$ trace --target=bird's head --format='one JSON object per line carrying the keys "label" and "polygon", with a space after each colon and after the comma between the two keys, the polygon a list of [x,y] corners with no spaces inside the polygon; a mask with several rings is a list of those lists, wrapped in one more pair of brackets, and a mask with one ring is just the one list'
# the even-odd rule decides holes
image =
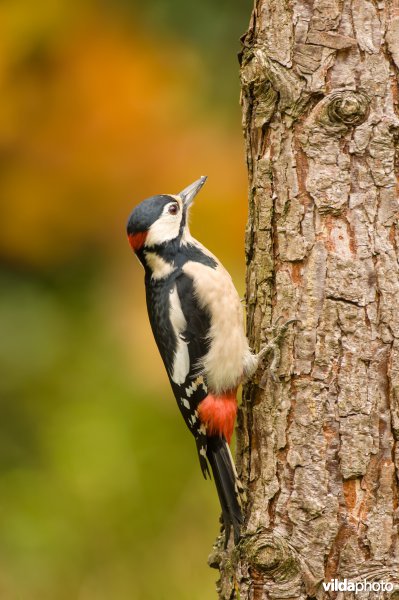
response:
{"label": "bird's head", "polygon": [[182,239],[186,230],[188,231],[187,217],[188,211],[195,197],[206,181],[207,177],[203,176],[176,195],[157,195],[146,199],[136,206],[129,217],[127,225],[127,233],[130,245],[136,254],[142,250],[163,245],[174,240],[178,241]]}

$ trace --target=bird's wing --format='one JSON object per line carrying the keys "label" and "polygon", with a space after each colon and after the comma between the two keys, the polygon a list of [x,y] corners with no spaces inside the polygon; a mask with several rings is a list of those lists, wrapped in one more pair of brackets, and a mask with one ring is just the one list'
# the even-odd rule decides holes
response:
{"label": "bird's wing", "polygon": [[[204,369],[204,358],[209,352],[211,322],[210,311],[203,307],[208,305],[199,302],[197,282],[183,271],[176,282],[176,289],[185,323],[185,328],[183,334],[188,349],[190,368],[184,386],[179,386],[176,397],[181,401],[186,412],[186,419],[190,420],[190,415],[197,415],[194,425],[198,428],[194,432],[192,422],[188,424],[196,438],[197,446],[201,467],[205,478],[209,474],[208,465],[210,465],[221,505],[227,543],[231,527],[233,527],[235,542],[239,540],[241,526],[243,519],[241,502],[242,486],[238,478],[228,444],[224,436],[218,435],[207,435],[205,426],[199,421],[197,409],[198,405],[208,394],[208,388],[207,375]],[[203,266],[209,286],[210,297],[215,293],[219,295],[222,304],[223,291],[228,287],[222,284],[221,289],[214,285],[212,275],[213,271],[212,267]],[[230,307],[226,306],[227,313]]]}
{"label": "bird's wing", "polygon": [[193,280],[182,272],[176,279],[170,294],[171,318],[172,325],[177,341],[170,377],[173,390],[180,410],[186,423],[196,440],[202,470],[205,476],[208,472],[206,457],[207,443],[205,427],[200,422],[197,410],[198,405],[207,395],[207,385],[200,368],[201,361],[208,350],[208,337],[210,325],[210,317],[206,310],[200,307],[195,296]]}

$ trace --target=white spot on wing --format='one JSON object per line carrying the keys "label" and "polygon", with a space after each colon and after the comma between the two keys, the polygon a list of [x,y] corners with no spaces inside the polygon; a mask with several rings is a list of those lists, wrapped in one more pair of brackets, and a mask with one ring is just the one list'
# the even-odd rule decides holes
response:
{"label": "white spot on wing", "polygon": [[190,408],[190,404],[187,399],[183,398],[182,399],[182,405],[186,407],[188,409]]}
{"label": "white spot on wing", "polygon": [[185,389],[186,393],[188,397],[192,397],[190,396],[197,390],[200,385],[202,385],[206,392],[206,387],[205,387],[203,378],[202,376],[198,376],[191,384],[190,386]]}
{"label": "white spot on wing", "polygon": [[190,368],[188,345],[180,335],[186,329],[186,321],[181,306],[176,287],[174,287],[169,297],[170,307],[169,316],[176,337],[177,345],[173,362],[173,367],[171,377],[174,382],[179,385],[183,384],[189,372]]}

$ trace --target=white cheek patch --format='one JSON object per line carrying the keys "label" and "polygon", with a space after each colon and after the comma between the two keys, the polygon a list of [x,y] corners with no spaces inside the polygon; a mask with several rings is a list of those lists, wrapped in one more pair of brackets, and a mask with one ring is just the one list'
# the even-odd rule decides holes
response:
{"label": "white cheek patch", "polygon": [[[179,236],[180,227],[182,216],[182,209],[181,202],[171,200],[171,202],[165,205],[163,212],[159,218],[149,228],[145,242],[145,246],[148,247],[161,244],[174,239]],[[179,204],[179,209],[178,213],[174,215],[169,213],[168,210],[171,204],[176,202]]]}
{"label": "white cheek patch", "polygon": [[166,277],[174,271],[174,267],[154,252],[149,252],[145,251],[144,254],[146,262],[148,266],[152,272],[152,279],[161,279]]}
{"label": "white cheek patch", "polygon": [[190,370],[190,365],[188,348],[187,344],[181,336],[186,327],[186,321],[181,306],[176,287],[175,286],[170,294],[170,309],[169,316],[176,337],[177,343],[173,364],[173,368],[171,376],[173,382],[179,385],[183,384]]}

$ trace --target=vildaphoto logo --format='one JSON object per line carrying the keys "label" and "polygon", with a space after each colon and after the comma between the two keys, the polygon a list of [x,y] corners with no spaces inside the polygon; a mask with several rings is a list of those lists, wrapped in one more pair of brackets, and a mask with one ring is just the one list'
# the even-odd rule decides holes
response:
{"label": "vildaphoto logo", "polygon": [[386,591],[390,592],[394,589],[394,585],[390,582],[378,581],[370,581],[366,580],[360,581],[352,581],[345,578],[342,580],[332,579],[328,582],[323,582],[323,587],[325,591],[331,591],[335,592],[342,591],[352,591],[356,593],[360,592],[369,591],[375,592]]}

